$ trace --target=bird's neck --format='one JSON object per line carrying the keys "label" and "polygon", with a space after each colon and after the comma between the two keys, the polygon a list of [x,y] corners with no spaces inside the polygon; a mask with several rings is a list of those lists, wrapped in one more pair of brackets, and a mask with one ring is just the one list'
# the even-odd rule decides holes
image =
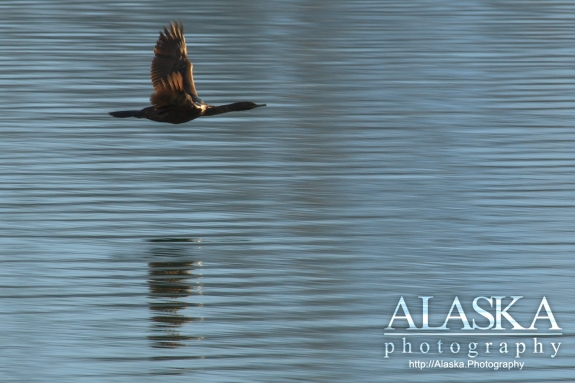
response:
{"label": "bird's neck", "polygon": [[235,103],[227,104],[218,106],[214,106],[208,105],[202,116],[210,116],[236,111],[241,111],[245,110],[254,109],[250,102],[237,102]]}

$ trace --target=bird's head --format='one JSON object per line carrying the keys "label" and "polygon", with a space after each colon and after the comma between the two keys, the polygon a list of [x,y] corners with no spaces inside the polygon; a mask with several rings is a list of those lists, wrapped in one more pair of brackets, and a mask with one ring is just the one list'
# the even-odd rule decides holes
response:
{"label": "bird's head", "polygon": [[253,109],[257,107],[267,106],[267,104],[257,104],[253,102],[238,102],[233,104],[235,110],[249,110]]}

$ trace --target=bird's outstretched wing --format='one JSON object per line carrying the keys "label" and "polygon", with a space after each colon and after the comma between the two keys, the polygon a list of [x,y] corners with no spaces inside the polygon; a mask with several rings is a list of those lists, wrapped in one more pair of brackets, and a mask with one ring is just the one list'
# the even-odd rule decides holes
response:
{"label": "bird's outstretched wing", "polygon": [[195,102],[201,103],[196,91],[193,79],[193,66],[187,56],[187,52],[182,23],[177,22],[171,22],[169,28],[164,28],[164,32],[160,32],[160,36],[154,49],[155,56],[152,62],[151,69],[151,80],[157,93],[160,89],[158,88],[164,88],[164,83],[175,73],[180,74],[182,81],[182,86],[185,92],[192,97]]}
{"label": "bird's outstretched wing", "polygon": [[202,109],[194,103],[192,97],[185,92],[183,76],[179,72],[175,72],[168,75],[166,79],[162,79],[156,88],[155,93],[151,95],[150,100],[156,109],[163,112],[174,111],[172,112],[188,111],[192,109]]}

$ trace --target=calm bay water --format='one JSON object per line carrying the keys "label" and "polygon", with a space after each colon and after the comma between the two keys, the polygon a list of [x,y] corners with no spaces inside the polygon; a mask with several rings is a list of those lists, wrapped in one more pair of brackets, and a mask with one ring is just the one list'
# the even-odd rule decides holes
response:
{"label": "calm bay water", "polygon": [[[285,2],[277,1],[135,2],[11,1],[0,4],[0,377],[3,382],[309,382],[448,382],[567,381],[573,378],[575,211],[575,6],[568,2],[498,1],[373,1]],[[450,369],[419,370],[408,367],[409,360],[469,360],[466,349],[469,341],[486,342],[471,335],[459,338],[462,353],[400,354],[401,339],[384,332],[400,296],[404,296],[420,322],[420,296],[435,296],[432,311],[441,325],[456,294],[469,312],[474,296],[525,296],[512,315],[527,328],[545,295],[562,330],[562,336],[543,337],[544,355],[533,354],[532,338],[491,337],[492,343],[510,342],[510,354],[486,354],[482,345],[477,361],[525,361],[524,370]],[[159,30],[174,18],[183,22],[199,95],[212,105],[243,100],[269,104],[267,108],[203,119],[177,126],[132,119],[112,119],[106,112],[147,106],[152,89],[148,71]],[[526,342],[528,349],[522,358],[515,358],[515,342]],[[394,341],[398,350],[385,359],[385,344]],[[410,338],[415,351],[421,341],[437,342],[437,338]],[[556,357],[552,359],[550,342],[562,342]]]}

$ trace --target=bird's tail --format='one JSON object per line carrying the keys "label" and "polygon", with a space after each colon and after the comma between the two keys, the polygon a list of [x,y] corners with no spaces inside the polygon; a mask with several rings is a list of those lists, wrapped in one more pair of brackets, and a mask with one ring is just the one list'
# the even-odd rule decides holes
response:
{"label": "bird's tail", "polygon": [[124,118],[131,117],[142,118],[143,116],[142,112],[139,110],[132,110],[128,111],[122,111],[110,112],[109,114],[114,117],[119,118]]}

